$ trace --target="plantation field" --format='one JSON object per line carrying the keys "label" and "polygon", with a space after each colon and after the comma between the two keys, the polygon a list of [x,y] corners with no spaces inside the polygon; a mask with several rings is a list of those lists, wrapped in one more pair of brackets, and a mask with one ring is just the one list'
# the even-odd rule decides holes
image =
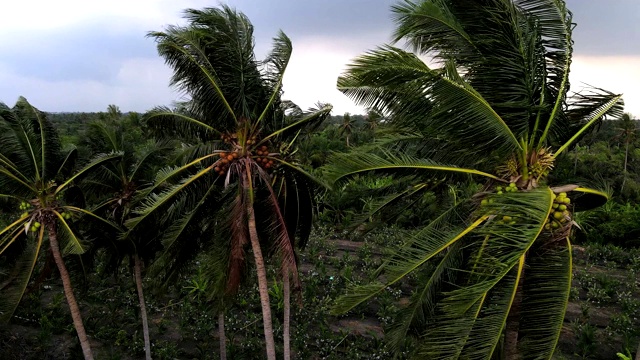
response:
{"label": "plantation field", "polygon": [[[302,309],[295,302],[292,323],[292,348],[297,359],[386,359],[390,357],[382,340],[386,326],[390,325],[397,312],[407,301],[411,287],[404,284],[385,292],[374,301],[346,315],[337,317],[328,314],[335,298],[344,292],[346,284],[364,282],[367,274],[376,269],[384,258],[385,246],[400,245],[408,232],[394,228],[380,229],[363,236],[323,228],[314,230],[308,247],[301,253],[302,291]],[[617,359],[616,352],[632,351],[637,341],[640,310],[640,294],[638,280],[640,269],[640,251],[608,246],[574,246],[574,280],[564,326],[555,359]],[[182,284],[166,294],[148,294],[148,307],[153,354],[156,359],[218,359],[217,318],[199,292],[206,280],[197,276],[182,280]],[[0,331],[0,351],[5,359],[78,359],[82,356],[57,276],[51,276],[26,296],[17,313],[13,324]],[[98,359],[142,359],[144,354],[135,287],[128,276],[101,278],[100,273],[91,275],[85,280],[78,278],[78,294],[92,345]],[[257,288],[242,291],[238,303],[227,313],[228,356],[233,359],[262,359],[262,328]],[[278,341],[282,335],[282,289],[272,282],[270,293],[276,319],[274,330]]]}

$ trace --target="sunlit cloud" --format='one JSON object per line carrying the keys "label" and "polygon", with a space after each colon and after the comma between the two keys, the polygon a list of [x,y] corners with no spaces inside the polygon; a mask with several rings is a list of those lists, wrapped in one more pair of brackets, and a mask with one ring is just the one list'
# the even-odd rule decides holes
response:
{"label": "sunlit cloud", "polygon": [[[293,40],[294,52],[284,82],[285,97],[306,108],[320,101],[333,103],[335,115],[347,112],[358,113],[364,111],[336,89],[336,80],[351,60],[365,51],[389,41],[393,28],[389,6],[397,0],[377,0],[374,4],[366,0],[329,0],[321,2],[284,0],[261,2],[253,0],[226,0],[222,1],[198,0],[116,0],[108,1],[62,0],[55,1],[23,0],[2,4],[3,19],[0,23],[0,101],[12,104],[19,95],[25,96],[37,106],[48,111],[102,111],[109,104],[116,104],[124,111],[145,111],[156,105],[169,105],[181,96],[168,87],[171,71],[157,54],[154,41],[145,37],[148,31],[163,29],[167,24],[185,23],[181,16],[185,8],[199,8],[226,3],[244,12],[255,25],[256,51],[259,60],[265,56],[278,29],[284,30]],[[635,65],[640,63],[640,49],[637,45],[638,27],[635,21],[624,21],[624,16],[640,6],[635,0],[618,0],[614,3],[570,0],[569,4],[579,25],[575,31],[576,47],[571,76],[572,90],[578,90],[582,82],[625,94],[627,110],[640,116],[640,90],[636,90],[636,84],[640,83],[640,71]],[[618,49],[618,37],[632,45]]]}
{"label": "sunlit cloud", "polygon": [[583,88],[585,83],[589,85],[598,87],[616,93],[621,93],[625,102],[625,111],[632,113],[637,117],[640,116],[640,89],[637,82],[640,81],[640,56],[584,56],[578,55],[573,58],[570,77],[572,91],[578,91]]}

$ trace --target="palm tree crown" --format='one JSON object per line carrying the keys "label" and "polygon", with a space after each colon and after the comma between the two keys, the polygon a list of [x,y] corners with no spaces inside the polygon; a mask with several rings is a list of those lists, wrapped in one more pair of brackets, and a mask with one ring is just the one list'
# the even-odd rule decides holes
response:
{"label": "palm tree crown", "polygon": [[48,240],[51,252],[61,276],[64,289],[85,358],[92,358],[91,352],[80,314],[62,256],[66,254],[82,254],[86,249],[86,244],[82,242],[73,225],[74,217],[87,216],[112,225],[84,208],[82,198],[75,186],[75,181],[95,168],[120,155],[116,153],[99,155],[82,169],[74,172],[75,161],[77,153],[75,149],[63,154],[57,134],[45,115],[21,97],[12,109],[0,103],[0,141],[2,145],[0,152],[0,197],[13,200],[23,212],[15,221],[0,231],[0,264],[13,267],[8,277],[2,281],[0,301],[0,319],[8,322],[21,299],[34,269],[44,242]]}
{"label": "palm tree crown", "polygon": [[223,276],[214,276],[219,284],[215,288],[234,295],[246,269],[245,253],[250,245],[255,260],[263,309],[267,354],[271,360],[275,355],[262,247],[278,255],[286,279],[292,273],[294,284],[298,284],[293,236],[300,233],[303,239],[308,236],[312,196],[310,184],[312,177],[297,165],[294,158],[295,143],[324,120],[332,108],[328,105],[303,113],[289,102],[281,100],[283,75],[291,55],[292,45],[288,37],[281,31],[275,39],[272,51],[264,61],[255,60],[253,28],[247,17],[226,6],[219,8],[185,11],[188,26],[169,26],[162,32],[153,32],[148,35],[156,40],[159,53],[173,69],[172,85],[188,94],[190,98],[173,109],[159,107],[146,114],[147,123],[162,135],[181,139],[184,143],[180,165],[161,171],[147,193],[152,195],[139,210],[139,217],[128,222],[129,232],[139,231],[140,224],[158,221],[169,224],[163,240],[165,254],[155,264],[166,269],[168,276],[203,249],[214,250],[224,268]]}
{"label": "palm tree crown", "polygon": [[[418,175],[418,180],[435,174],[453,179],[484,178],[483,188],[470,198],[460,200],[422,230],[380,268],[384,281],[357,287],[338,301],[335,311],[345,312],[416,270],[427,274],[390,336],[392,346],[399,348],[409,333],[424,336],[414,355],[434,359],[488,359],[502,351],[507,358],[551,358],[562,326],[571,277],[571,245],[569,241],[573,212],[605,203],[607,197],[601,192],[573,185],[551,188],[547,180],[556,158],[573,145],[605,116],[617,116],[621,110],[621,96],[596,88],[586,93],[569,95],[569,70],[572,52],[572,17],[562,0],[424,0],[415,2],[406,0],[392,7],[397,25],[393,39],[406,42],[415,53],[384,45],[355,59],[338,81],[338,88],[361,105],[380,111],[405,133],[396,146],[372,153],[353,153],[336,157],[326,173],[336,182],[360,173],[374,171]],[[403,152],[408,141],[417,142],[412,153]],[[428,66],[419,56],[430,57],[437,67]],[[421,179],[416,188],[426,187]]]}

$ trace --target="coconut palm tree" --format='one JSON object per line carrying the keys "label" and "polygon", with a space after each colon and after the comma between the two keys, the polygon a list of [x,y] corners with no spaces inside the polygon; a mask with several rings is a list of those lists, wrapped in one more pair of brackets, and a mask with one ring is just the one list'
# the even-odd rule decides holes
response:
{"label": "coconut palm tree", "polygon": [[84,209],[73,194],[76,180],[107,161],[120,156],[116,153],[98,156],[79,171],[72,172],[77,154],[75,149],[65,154],[61,150],[60,142],[54,128],[42,113],[21,97],[12,109],[0,103],[0,189],[0,196],[18,203],[23,213],[9,225],[0,231],[0,263],[14,267],[0,286],[0,317],[5,321],[9,320],[22,297],[39,257],[43,244],[48,240],[50,250],[61,277],[65,294],[85,359],[93,358],[78,306],[63,258],[64,254],[82,254],[88,245],[82,242],[73,227],[74,217],[87,216],[110,225],[107,221]]}
{"label": "coconut palm tree", "polygon": [[349,145],[349,139],[352,133],[353,133],[354,123],[352,120],[350,113],[346,112],[343,116],[343,120],[341,124],[340,125],[340,133],[346,137],[346,146],[348,149]]}
{"label": "coconut palm tree", "polygon": [[168,26],[164,32],[153,32],[148,35],[156,40],[159,53],[174,70],[172,84],[189,95],[191,99],[174,109],[159,107],[146,114],[148,124],[164,135],[180,138],[184,143],[181,165],[161,171],[149,191],[152,195],[139,210],[139,217],[128,222],[129,232],[135,232],[141,224],[160,217],[163,222],[171,224],[163,239],[167,269],[182,263],[196,254],[200,246],[179,246],[189,239],[183,235],[193,232],[200,233],[199,239],[225,248],[225,289],[228,294],[235,293],[242,280],[246,263],[245,252],[251,249],[257,274],[262,309],[267,358],[275,360],[275,353],[264,251],[272,252],[280,261],[284,280],[290,276],[295,287],[298,283],[294,244],[295,235],[308,236],[310,201],[309,175],[292,161],[295,144],[305,132],[315,129],[330,113],[331,105],[301,113],[286,102],[281,101],[283,75],[291,55],[292,47],[289,38],[281,31],[274,40],[274,48],[264,62],[256,61],[254,53],[253,28],[247,17],[226,6],[201,10],[186,9],[185,16],[189,23],[185,26]]}
{"label": "coconut palm tree", "polygon": [[[332,181],[342,181],[362,172],[376,172],[416,175],[418,188],[433,174],[482,183],[482,190],[465,199],[458,199],[452,207],[422,229],[380,267],[378,281],[353,288],[337,301],[334,311],[343,313],[373,297],[415,271],[424,276],[388,340],[398,349],[409,334],[421,336],[413,354],[420,359],[489,359],[502,353],[505,359],[532,359],[551,358],[561,330],[571,282],[571,243],[569,239],[574,212],[603,204],[607,199],[604,193],[576,185],[552,186],[547,179],[557,157],[572,147],[604,117],[621,115],[621,96],[600,89],[569,95],[569,73],[572,51],[572,17],[562,0],[502,0],[464,1],[426,0],[401,2],[393,7],[396,22],[395,41],[406,41],[413,53],[386,44],[357,58],[338,80],[338,88],[360,105],[382,110],[393,125],[411,132],[418,145],[413,153],[402,152],[410,136],[375,153],[354,153],[336,156],[326,172]],[[419,56],[430,57],[436,65],[431,68]]]}
{"label": "coconut palm tree", "polygon": [[621,187],[621,193],[624,189],[624,186],[626,182],[627,176],[628,156],[630,144],[634,142],[636,138],[638,129],[637,130],[636,121],[631,118],[631,114],[625,112],[620,119],[619,125],[616,129],[618,133],[617,138],[621,140],[625,145],[625,155],[623,169],[623,181]]}
{"label": "coconut palm tree", "polygon": [[368,111],[365,119],[367,128],[371,131],[374,132],[379,126],[382,119],[382,118],[378,112],[374,110],[370,109]]}
{"label": "coconut palm tree", "polygon": [[[168,142],[156,142],[149,139],[137,137],[131,122],[114,120],[117,121],[97,121],[89,124],[82,144],[89,148],[92,153],[103,153],[120,152],[123,156],[117,161],[104,164],[81,184],[98,204],[92,211],[124,228],[125,222],[132,217],[132,209],[136,207],[140,199],[137,192],[152,183],[157,170],[168,161],[167,156],[176,146]],[[133,274],[138,295],[143,331],[146,359],[151,359],[151,349],[148,322],[142,282],[143,262],[151,260],[159,248],[153,231],[157,228],[146,229],[144,237],[123,238],[116,229],[104,229],[100,227],[94,237],[103,241],[94,244],[93,252],[102,249],[112,253],[112,260],[117,263],[128,259],[133,266]],[[140,148],[135,149],[134,143]],[[114,106],[110,104],[109,111]],[[112,266],[114,270],[118,267]]]}

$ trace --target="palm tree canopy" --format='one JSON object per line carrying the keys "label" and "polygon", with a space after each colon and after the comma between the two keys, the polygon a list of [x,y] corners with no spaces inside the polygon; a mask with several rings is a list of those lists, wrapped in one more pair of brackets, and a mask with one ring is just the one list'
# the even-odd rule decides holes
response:
{"label": "palm tree canopy", "polygon": [[[406,41],[416,54],[390,46],[382,46],[356,59],[338,81],[338,88],[361,105],[381,110],[385,113],[394,115],[392,121],[419,127],[421,131],[459,148],[464,147],[478,155],[488,150],[508,155],[525,147],[532,148],[565,145],[586,124],[592,125],[605,115],[616,116],[620,111],[620,96],[595,88],[586,93],[569,96],[569,68],[572,52],[572,16],[562,1],[518,0],[456,1],[433,0],[416,2],[405,0],[393,7],[397,28],[394,35],[395,41]],[[431,67],[423,62],[419,56],[430,57],[437,67]]]}
{"label": "palm tree canopy", "polygon": [[12,223],[0,231],[0,265],[10,268],[7,277],[2,279],[0,290],[0,319],[7,320],[11,317],[25,290],[36,263],[45,238],[45,227],[50,225],[55,229],[64,253],[82,254],[86,249],[86,245],[74,229],[72,218],[84,215],[112,225],[84,208],[84,202],[75,185],[76,181],[104,163],[121,155],[115,152],[101,155],[90,161],[80,170],[75,170],[76,150],[73,149],[66,153],[62,151],[57,133],[44,114],[30,104],[26,99],[21,97],[12,109],[0,102],[0,141],[3,145],[0,149],[0,197],[12,200],[16,211],[18,203],[22,214]]}
{"label": "palm tree canopy", "polygon": [[[329,114],[332,106],[322,103],[318,108],[302,111],[292,103],[282,100],[282,79],[292,51],[291,40],[282,31],[274,38],[272,52],[262,61],[256,60],[254,53],[253,27],[246,16],[227,6],[197,10],[185,10],[186,26],[168,26],[164,31],[148,33],[156,40],[159,53],[174,70],[171,84],[188,95],[188,99],[174,108],[158,107],[145,114],[146,123],[162,137],[179,138],[183,143],[178,165],[160,171],[151,187],[142,195],[151,194],[142,204],[135,219],[128,222],[129,232],[137,232],[143,223],[157,222],[167,224],[168,228],[163,239],[166,258],[161,258],[156,267],[168,269],[169,278],[174,276],[178,268],[198,253],[198,249],[216,247],[218,254],[224,254],[230,280],[229,288],[236,288],[244,265],[244,254],[248,245],[245,213],[248,204],[255,204],[257,223],[265,225],[261,234],[266,246],[273,245],[284,261],[293,264],[292,242],[294,234],[308,237],[308,231],[301,229],[310,224],[309,205],[313,198],[309,185],[313,178],[296,163],[295,158],[296,142],[319,125]],[[248,188],[243,186],[248,169],[251,174]],[[190,246],[184,246],[183,241],[190,241]]]}
{"label": "palm tree canopy", "polygon": [[[550,187],[547,179],[556,157],[572,146],[606,116],[618,117],[622,109],[621,96],[595,87],[577,95],[569,93],[569,74],[572,52],[572,16],[562,0],[404,0],[392,7],[397,25],[393,40],[407,42],[413,53],[387,44],[356,58],[338,80],[338,89],[362,106],[379,111],[402,133],[396,143],[381,142],[381,148],[334,156],[331,165],[323,170],[330,181],[343,181],[367,171],[416,176],[417,181],[436,175],[462,181],[473,177],[485,181],[480,191],[466,199],[460,199],[393,253],[376,273],[381,279],[368,285],[356,286],[337,301],[334,311],[341,314],[385,290],[412,272],[423,274],[409,304],[388,336],[393,349],[400,349],[409,334],[421,339],[413,354],[418,358],[443,359],[490,359],[502,350],[508,358],[538,359],[551,357],[560,334],[571,281],[571,244],[569,240],[573,213],[606,202],[606,193],[574,185]],[[422,61],[429,57],[433,66]]]}

